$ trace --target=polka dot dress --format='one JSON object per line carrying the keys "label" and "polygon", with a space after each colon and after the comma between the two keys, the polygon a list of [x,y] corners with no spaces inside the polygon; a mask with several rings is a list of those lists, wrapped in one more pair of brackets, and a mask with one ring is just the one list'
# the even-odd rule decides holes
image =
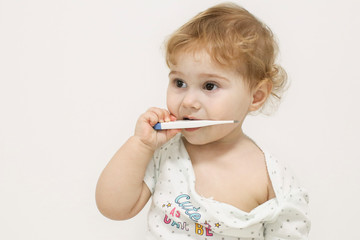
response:
{"label": "polka dot dress", "polygon": [[300,187],[295,178],[287,168],[265,151],[266,164],[276,197],[260,205],[248,213],[241,210],[231,205],[200,196],[195,190],[195,176],[189,156],[182,141],[181,134],[178,134],[166,144],[157,150],[148,166],[144,180],[152,193],[152,202],[148,216],[148,228],[147,239],[152,240],[158,239],[175,240],[193,239],[236,240],[257,240],[261,239],[272,240],[295,239],[307,239],[310,228],[310,221],[308,215],[308,196],[306,191]]}

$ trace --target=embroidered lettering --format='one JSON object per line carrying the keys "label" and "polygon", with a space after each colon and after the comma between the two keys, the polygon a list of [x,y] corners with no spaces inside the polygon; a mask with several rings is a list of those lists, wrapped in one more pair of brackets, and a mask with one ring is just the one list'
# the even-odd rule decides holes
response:
{"label": "embroidered lettering", "polygon": [[[195,223],[195,233],[198,235],[203,235],[204,233],[204,227],[201,225],[197,223]],[[210,228],[205,227],[205,235],[208,236],[213,236],[213,233],[212,233]]]}
{"label": "embroidered lettering", "polygon": [[200,207],[197,208],[193,206],[191,202],[189,201],[185,201],[190,199],[190,196],[186,194],[182,194],[177,197],[176,196],[175,203],[179,204],[177,205],[184,210],[185,210],[185,214],[189,216],[190,219],[196,222],[201,218],[201,214],[197,212],[200,208]]}
{"label": "embroidered lettering", "polygon": [[180,229],[184,230],[189,231],[189,230],[188,226],[186,222],[177,222],[173,220],[170,218],[165,214],[164,221],[165,224],[170,224],[171,222],[171,226],[175,226],[179,229]]}

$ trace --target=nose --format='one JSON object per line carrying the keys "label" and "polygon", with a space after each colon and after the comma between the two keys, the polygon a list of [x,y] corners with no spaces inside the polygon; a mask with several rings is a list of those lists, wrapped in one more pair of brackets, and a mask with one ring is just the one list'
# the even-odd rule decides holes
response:
{"label": "nose", "polygon": [[185,108],[189,108],[193,109],[198,110],[202,107],[201,106],[200,100],[198,94],[195,93],[197,92],[192,91],[188,91],[184,96],[182,102],[183,107]]}

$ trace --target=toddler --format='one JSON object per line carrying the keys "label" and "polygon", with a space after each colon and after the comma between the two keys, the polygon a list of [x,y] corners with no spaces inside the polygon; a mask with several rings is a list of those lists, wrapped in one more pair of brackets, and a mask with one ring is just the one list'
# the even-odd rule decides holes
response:
{"label": "toddler", "polygon": [[[139,213],[151,197],[152,201],[148,217],[148,226],[147,239],[181,240],[186,239],[247,240],[256,239],[276,240],[283,239],[307,239],[310,226],[308,215],[308,197],[306,191],[300,187],[287,168],[269,153],[258,147],[242,130],[242,123],[249,112],[260,111],[269,100],[279,100],[286,81],[286,75],[280,66],[275,64],[277,45],[270,29],[246,10],[234,4],[228,3],[214,6],[197,15],[171,35],[166,44],[166,60],[170,70],[167,94],[167,109],[151,108],[139,117],[135,129],[134,135],[119,149],[105,168],[99,179],[96,191],[97,205],[102,214],[111,219],[122,220],[131,218]],[[237,120],[237,123],[196,128],[157,131],[152,128],[156,123],[180,120],[201,120]]]}

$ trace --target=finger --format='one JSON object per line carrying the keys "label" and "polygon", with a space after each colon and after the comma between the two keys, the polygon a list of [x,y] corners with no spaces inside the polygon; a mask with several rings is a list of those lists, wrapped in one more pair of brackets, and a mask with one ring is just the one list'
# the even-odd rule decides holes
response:
{"label": "finger", "polygon": [[167,122],[171,121],[170,112],[168,110],[159,108],[152,108],[151,111],[153,111],[157,113],[159,117],[160,122]]}
{"label": "finger", "polygon": [[171,116],[169,112],[167,110],[163,109],[164,110],[164,114],[165,122],[167,122],[171,121]]}
{"label": "finger", "polygon": [[171,121],[171,119],[169,111],[165,109],[161,109],[162,113],[163,113],[164,121],[167,122]]}
{"label": "finger", "polygon": [[164,114],[164,118],[165,122],[174,121],[176,120],[176,117],[169,112],[169,111],[165,109],[160,109],[162,110]]}
{"label": "finger", "polygon": [[164,121],[159,115],[159,114],[152,112],[151,113],[151,117],[152,115],[151,122],[151,126],[153,126],[158,123],[160,122],[164,122]]}
{"label": "finger", "polygon": [[156,113],[151,111],[148,111],[144,113],[141,118],[143,119],[143,121],[151,125],[152,126],[153,126],[157,123],[159,122],[159,118],[157,114]]}
{"label": "finger", "polygon": [[170,121],[176,121],[177,119],[174,115],[170,115]]}
{"label": "finger", "polygon": [[162,109],[158,108],[150,108],[148,111],[153,113],[157,115],[158,117],[158,121],[160,122],[164,122],[165,120],[165,116],[166,112]]}

